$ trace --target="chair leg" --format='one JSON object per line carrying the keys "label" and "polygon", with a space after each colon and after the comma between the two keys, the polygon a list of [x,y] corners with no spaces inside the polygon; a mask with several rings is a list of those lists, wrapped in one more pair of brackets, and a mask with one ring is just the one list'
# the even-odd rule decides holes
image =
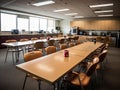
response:
{"label": "chair leg", "polygon": [[81,89],[84,90],[84,88],[81,84]]}
{"label": "chair leg", "polygon": [[56,89],[56,83],[53,84],[54,90]]}
{"label": "chair leg", "polygon": [[7,58],[8,54],[8,48],[6,54],[6,55],[4,63],[6,63]]}
{"label": "chair leg", "polygon": [[40,84],[41,86],[41,82],[42,81],[38,80],[38,84],[39,90],[41,90]]}
{"label": "chair leg", "polygon": [[14,66],[14,52],[12,52],[12,56],[13,64]]}
{"label": "chair leg", "polygon": [[24,90],[25,85],[27,78],[27,73],[24,80],[24,81],[22,90]]}
{"label": "chair leg", "polygon": [[57,81],[55,84],[54,82],[54,90],[59,90],[59,85]]}

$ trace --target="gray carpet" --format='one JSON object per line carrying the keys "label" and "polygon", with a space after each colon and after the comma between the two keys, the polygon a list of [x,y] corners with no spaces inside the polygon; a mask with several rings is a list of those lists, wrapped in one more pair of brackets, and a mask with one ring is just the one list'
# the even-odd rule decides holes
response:
{"label": "gray carpet", "polygon": [[[110,47],[109,50],[109,52],[107,56],[108,62],[106,64],[103,74],[103,80],[97,81],[102,83],[99,84],[101,85],[97,85],[95,88],[95,90],[119,90],[120,86],[120,78],[119,80],[120,76],[120,48],[116,48]],[[0,49],[0,90],[22,90],[23,80],[24,82],[25,73],[17,69],[16,69],[15,65],[12,64],[12,58],[10,57],[11,55],[9,54],[8,58],[6,63],[4,65],[4,60],[6,52],[6,49]],[[27,81],[25,88],[25,90],[38,90],[38,85],[37,81],[36,81],[33,79],[29,78]],[[53,90],[53,86],[49,84],[45,83],[47,82],[42,82],[41,86],[41,90]],[[23,62],[22,53],[21,56],[19,63],[16,64],[18,64]]]}

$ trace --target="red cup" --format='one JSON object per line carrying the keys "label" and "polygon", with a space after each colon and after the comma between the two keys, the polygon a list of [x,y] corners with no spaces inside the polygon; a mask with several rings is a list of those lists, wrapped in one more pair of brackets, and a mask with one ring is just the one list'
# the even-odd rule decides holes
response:
{"label": "red cup", "polygon": [[69,57],[69,51],[68,50],[64,50],[64,57]]}

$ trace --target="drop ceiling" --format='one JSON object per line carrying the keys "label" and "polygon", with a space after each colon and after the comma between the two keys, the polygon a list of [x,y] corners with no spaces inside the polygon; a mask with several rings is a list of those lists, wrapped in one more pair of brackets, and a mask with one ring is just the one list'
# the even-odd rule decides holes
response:
{"label": "drop ceiling", "polygon": [[[8,10],[19,11],[30,13],[33,13],[37,15],[47,16],[61,19],[74,18],[76,16],[84,16],[84,18],[87,18],[98,17],[97,14],[94,13],[95,10],[108,10],[112,9],[113,11],[113,12],[109,14],[113,14],[113,17],[120,17],[120,0],[52,0],[56,2],[53,4],[42,6],[36,7],[38,6],[34,6],[31,4],[36,2],[36,0],[0,0],[0,8],[4,10]],[[91,5],[100,4],[104,4],[107,3],[112,3],[115,5],[111,7],[101,8],[92,8],[92,9],[88,6]],[[59,9],[63,9],[66,8],[70,9],[69,11],[59,12],[53,12],[54,10]],[[64,14],[68,14],[69,13],[79,13],[76,15],[68,16]]]}

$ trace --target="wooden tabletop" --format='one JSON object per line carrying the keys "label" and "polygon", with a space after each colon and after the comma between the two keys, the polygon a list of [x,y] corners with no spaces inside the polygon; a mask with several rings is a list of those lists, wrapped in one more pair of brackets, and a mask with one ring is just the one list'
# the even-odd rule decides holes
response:
{"label": "wooden tabletop", "polygon": [[[74,47],[72,47],[68,49],[70,53],[69,56],[70,57],[64,57],[63,52],[65,50],[59,51],[57,52],[52,54],[41,57],[31,61],[27,62],[17,65],[15,66],[19,69],[27,73],[33,74],[35,76],[50,83],[54,83],[55,82],[59,79],[69,71],[72,69],[88,56],[91,53],[89,52],[94,52],[92,51],[97,49],[95,48],[99,48],[102,44],[103,43],[99,43],[93,44],[93,42],[88,42],[81,44]],[[86,46],[85,47],[85,48],[82,47]]]}

